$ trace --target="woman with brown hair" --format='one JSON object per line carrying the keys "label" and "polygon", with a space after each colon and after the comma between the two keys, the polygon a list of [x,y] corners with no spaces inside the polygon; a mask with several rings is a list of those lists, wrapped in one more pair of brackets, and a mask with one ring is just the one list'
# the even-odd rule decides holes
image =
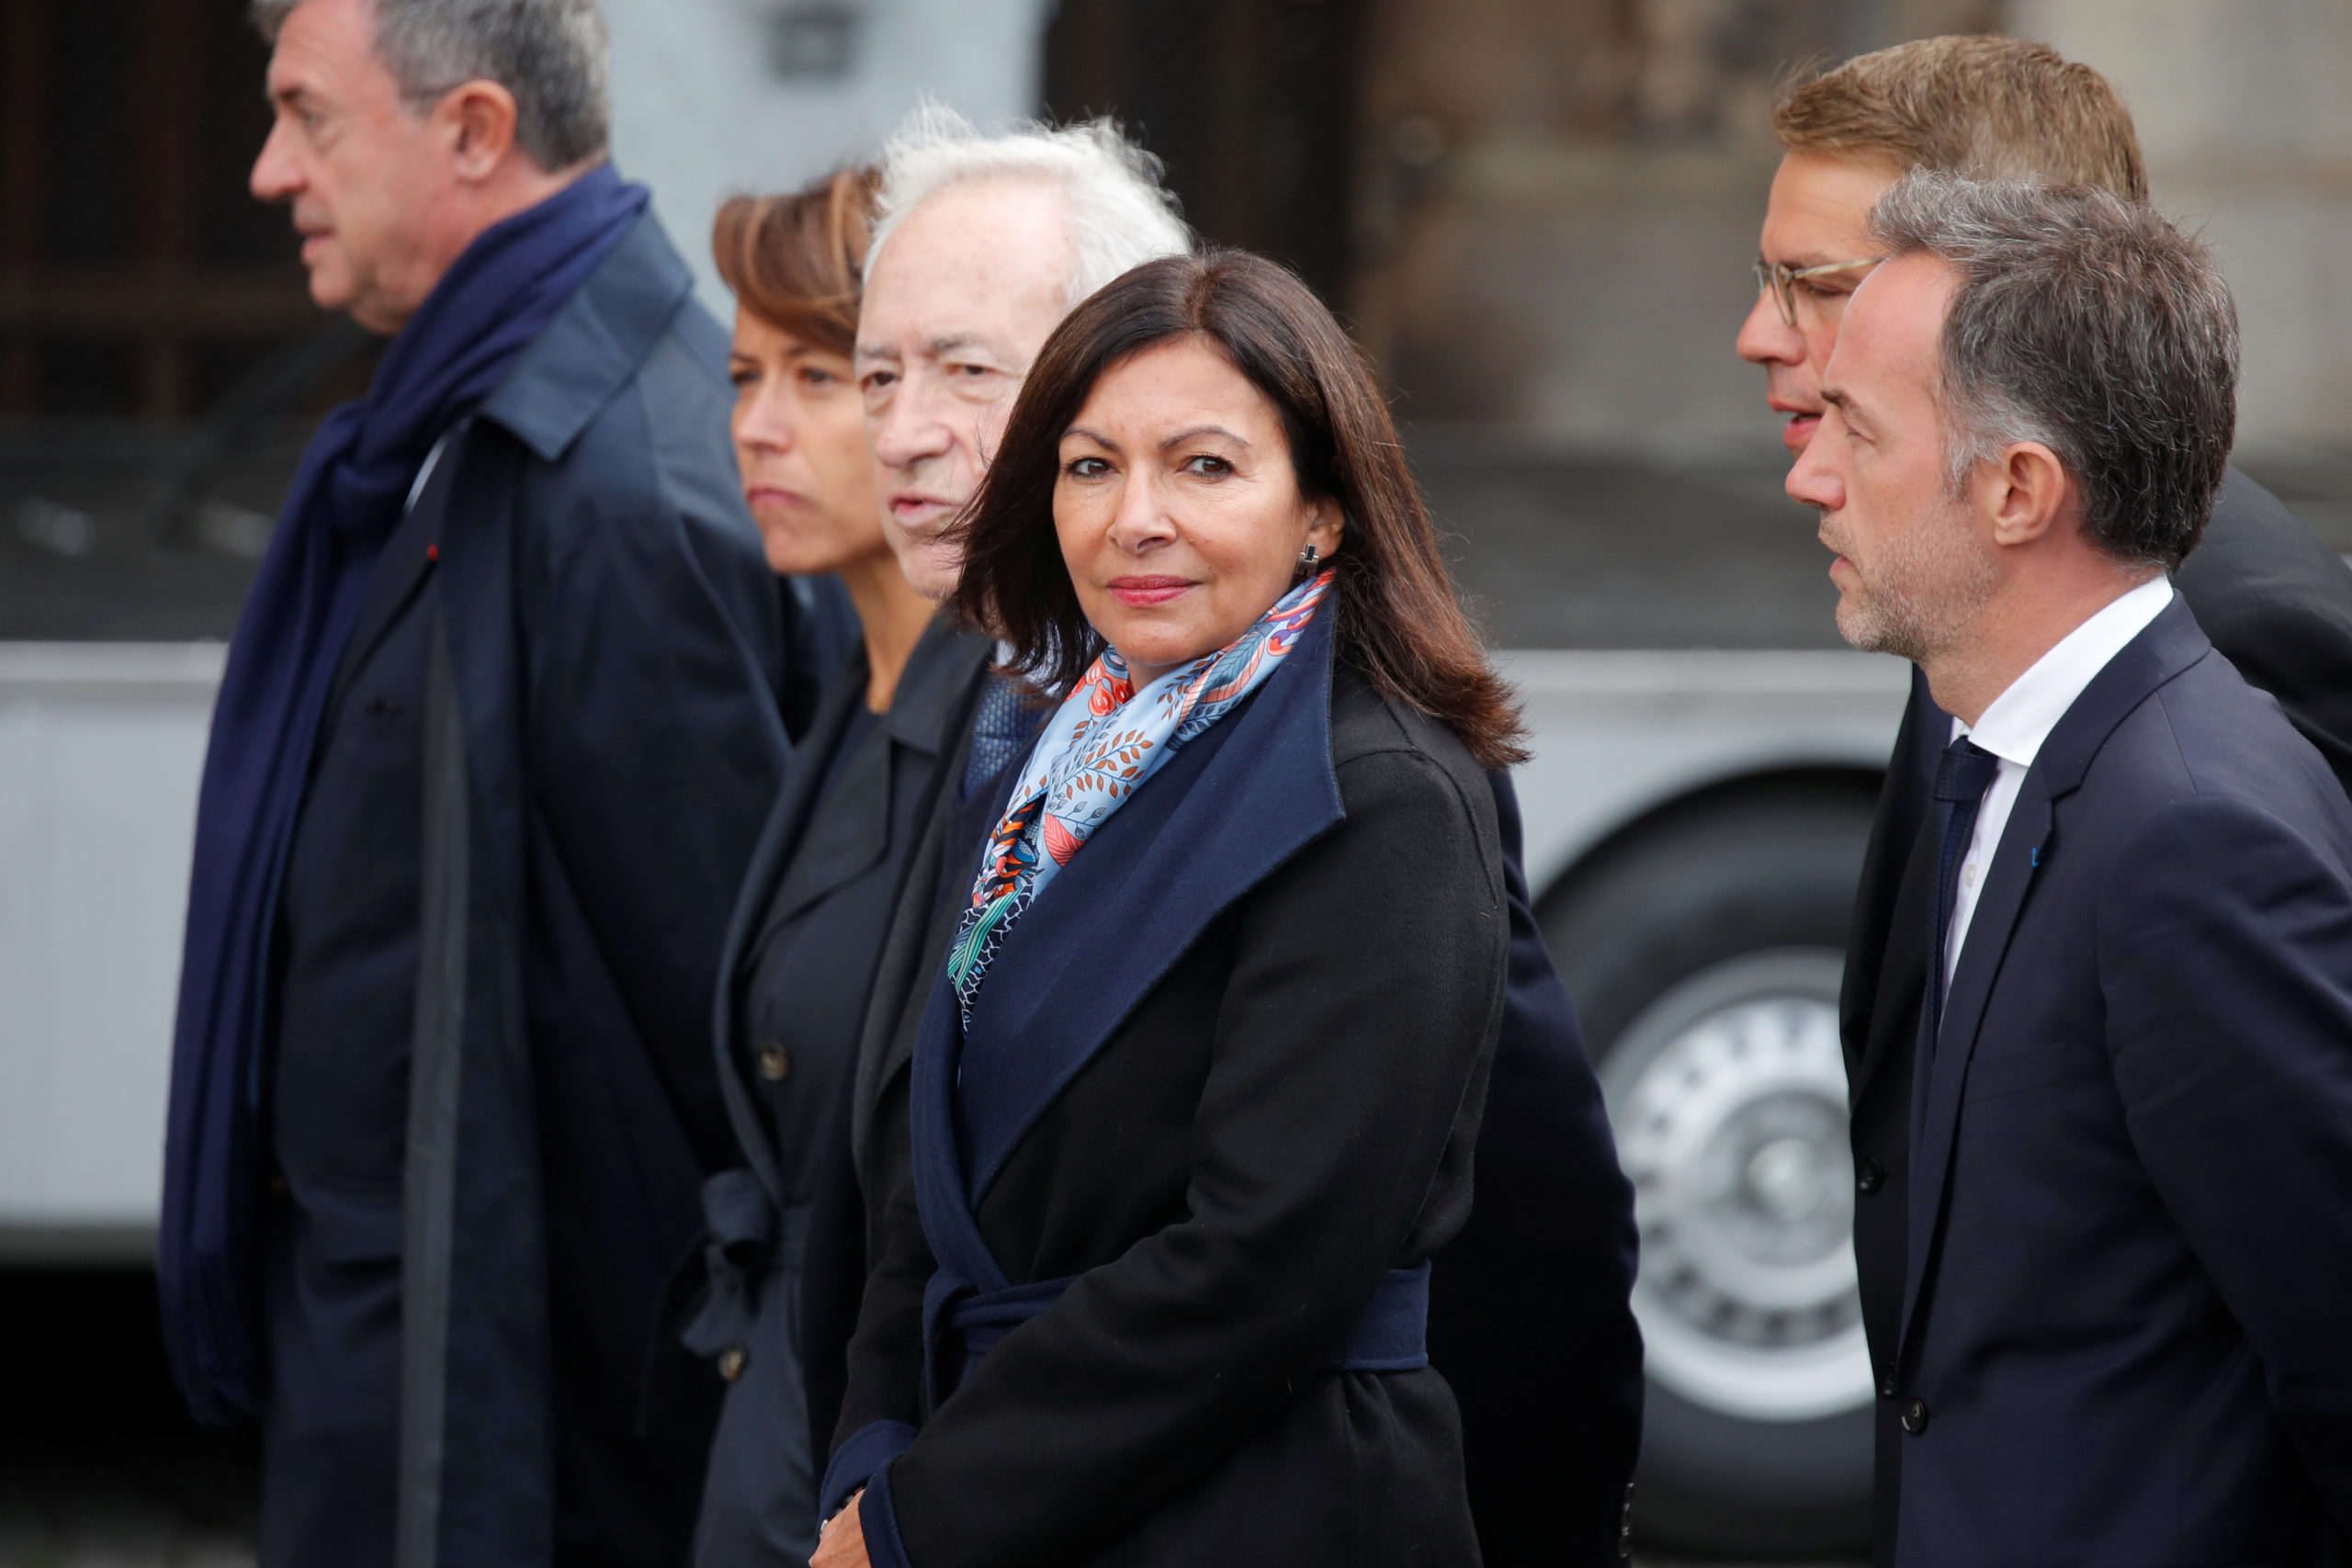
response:
{"label": "woman with brown hair", "polygon": [[705,1183],[710,1285],[686,1343],[714,1359],[728,1386],[697,1530],[696,1562],[726,1565],[804,1562],[815,1540],[815,1470],[839,1406],[842,1359],[865,1274],[864,1213],[847,1147],[846,1093],[874,967],[914,847],[988,662],[989,642],[958,630],[906,581],[887,538],[851,361],[875,184],[871,171],[850,169],[790,196],[730,200],[715,222],[715,260],[739,302],[729,367],[738,395],[730,424],[746,501],[779,574],[836,576],[854,606],[860,638],[808,716],[740,893],[719,966],[716,1039],[721,1087],[745,1164]]}
{"label": "woman with brown hair", "polygon": [[1023,768],[977,868],[962,928],[922,1022],[910,1094],[915,1179],[892,1203],[852,1353],[842,1440],[825,1479],[820,1566],[1075,1563],[1476,1564],[1454,1399],[1426,1355],[1429,1259],[1458,1230],[1507,979],[1504,867],[1487,771],[1517,759],[1518,716],[1457,604],[1372,373],[1315,296],[1273,263],[1232,252],[1148,263],[1080,304],[1044,347],[970,516],[957,609],[1000,636],[1014,666],[1064,696]]}

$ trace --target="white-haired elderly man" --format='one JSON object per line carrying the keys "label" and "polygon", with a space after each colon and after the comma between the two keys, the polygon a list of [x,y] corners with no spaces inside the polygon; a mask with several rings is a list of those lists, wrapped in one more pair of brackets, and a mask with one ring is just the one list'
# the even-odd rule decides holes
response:
{"label": "white-haired elderly man", "polygon": [[[1630,1200],[1567,999],[1545,953],[1515,863],[1511,869],[1511,968],[1488,1122],[1476,1153],[1481,1211],[1437,1263],[1430,1325],[1430,1356],[1454,1386],[1464,1412],[1472,1509],[1487,1562],[1601,1563],[1617,1560],[1623,1493],[1639,1438],[1640,1340],[1628,1306],[1635,1249]],[[891,538],[907,576],[926,593],[944,597],[961,575],[960,547],[945,528],[978,488],[1029,367],[1061,319],[1089,294],[1136,265],[1189,244],[1150,159],[1105,123],[982,138],[956,118],[927,110],[890,143],[855,352]],[[811,1232],[804,1303],[813,1452],[832,1455],[818,1500],[830,1526],[819,1562],[859,1562],[857,1511],[842,1506],[880,1461],[873,1428],[837,1432],[854,1333],[920,1335],[921,1325],[858,1323],[871,1240],[894,1193],[909,1202],[908,1062],[932,980],[943,966],[978,848],[1043,714],[975,662],[954,761],[879,960],[846,1122],[850,1153]],[[1492,779],[1514,863],[1519,813],[1507,775]]]}

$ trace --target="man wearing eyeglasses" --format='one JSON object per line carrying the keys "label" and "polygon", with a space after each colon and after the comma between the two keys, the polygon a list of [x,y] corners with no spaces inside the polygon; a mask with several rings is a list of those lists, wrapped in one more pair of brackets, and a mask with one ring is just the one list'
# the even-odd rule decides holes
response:
{"label": "man wearing eyeglasses", "polygon": [[[2031,175],[2055,184],[2097,186],[2134,202],[2147,201],[2145,172],[2128,110],[2103,77],[2039,44],[1990,37],[1942,37],[1860,56],[1791,91],[1773,113],[1784,156],[1771,186],[1756,268],[1758,297],[1736,340],[1740,356],[1765,368],[1768,405],[1787,419],[1781,434],[1793,460],[1804,451],[1823,414],[1822,379],[1847,299],[1877,264],[1866,222],[1872,205],[1905,174],[1922,168],[1972,175]],[[1893,1562],[1902,1431],[1891,1373],[1905,1283],[1913,1051],[1925,987],[1930,921],[1902,894],[1921,839],[1938,759],[1955,731],[1915,670],[1913,692],[1883,787],[1858,894],[1840,1008],[1857,1183],[1854,1232],[1864,1323],[1879,1386],[1873,1562]],[[2269,493],[2235,468],[2229,470],[2201,541],[2173,579],[2209,639],[2252,684],[2268,692],[2352,791],[2352,572]],[[1909,562],[1848,563],[1873,599],[1900,599]]]}

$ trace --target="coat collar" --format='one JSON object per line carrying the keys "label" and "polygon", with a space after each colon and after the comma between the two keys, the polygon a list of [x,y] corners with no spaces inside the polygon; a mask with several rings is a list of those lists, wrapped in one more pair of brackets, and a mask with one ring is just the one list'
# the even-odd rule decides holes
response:
{"label": "coat collar", "polygon": [[1948,1196],[1949,1177],[1966,1076],[1993,990],[2032,883],[2052,852],[2053,807],[2080,788],[2094,758],[2124,718],[2156,691],[2209,654],[2211,646],[2178,597],[2099,671],[2053,728],[2023,780],[1968,929],[1931,1061],[1915,1072],[1911,1169],[1907,1193],[1909,1242],[1903,1314],[1905,1350],[1912,1344],[1911,1327]]}
{"label": "coat collar", "polygon": [[991,639],[957,625],[947,614],[935,616],[910,657],[888,711],[887,727],[895,741],[932,755],[944,756],[964,738],[954,724],[970,695],[974,682],[994,651]]}
{"label": "coat collar", "polygon": [[930,1088],[954,1096],[958,1145],[929,1152],[962,1176],[961,1187],[976,1204],[1025,1134],[1209,923],[1345,815],[1330,756],[1331,615],[1313,621],[1297,652],[1235,714],[1185,748],[1112,817],[1026,913],[998,956],[960,1045],[960,1087],[933,1076]]}
{"label": "coat collar", "polygon": [[526,350],[510,376],[481,406],[479,417],[502,425],[544,461],[556,461],[612,397],[634,377],[692,291],[692,276],[649,210],[621,236],[542,333]]}
{"label": "coat collar", "polygon": [[[797,770],[796,813],[799,820],[768,917],[786,919],[871,867],[889,848],[898,752],[903,748],[936,761],[952,749],[956,737],[945,732],[955,712],[955,697],[989,651],[989,642],[934,618],[911,653],[880,728],[885,742],[835,762],[834,754],[864,700],[867,664],[861,649],[838,680],[847,695],[826,705],[819,722],[827,726],[823,745],[807,768]],[[807,825],[815,816],[829,774],[837,774],[839,785],[823,800],[824,828],[821,837],[809,837]]]}

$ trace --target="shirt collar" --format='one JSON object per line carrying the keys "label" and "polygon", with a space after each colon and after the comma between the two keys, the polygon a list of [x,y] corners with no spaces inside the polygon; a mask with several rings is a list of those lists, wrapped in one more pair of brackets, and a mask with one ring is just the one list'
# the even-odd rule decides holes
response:
{"label": "shirt collar", "polygon": [[2161,574],[2120,595],[2069,633],[2010,684],[1984,711],[1974,728],[1953,720],[1953,739],[1967,735],[1978,747],[2022,768],[2030,768],[2052,730],[2098,672],[2160,615],[2175,593],[2167,577]]}

